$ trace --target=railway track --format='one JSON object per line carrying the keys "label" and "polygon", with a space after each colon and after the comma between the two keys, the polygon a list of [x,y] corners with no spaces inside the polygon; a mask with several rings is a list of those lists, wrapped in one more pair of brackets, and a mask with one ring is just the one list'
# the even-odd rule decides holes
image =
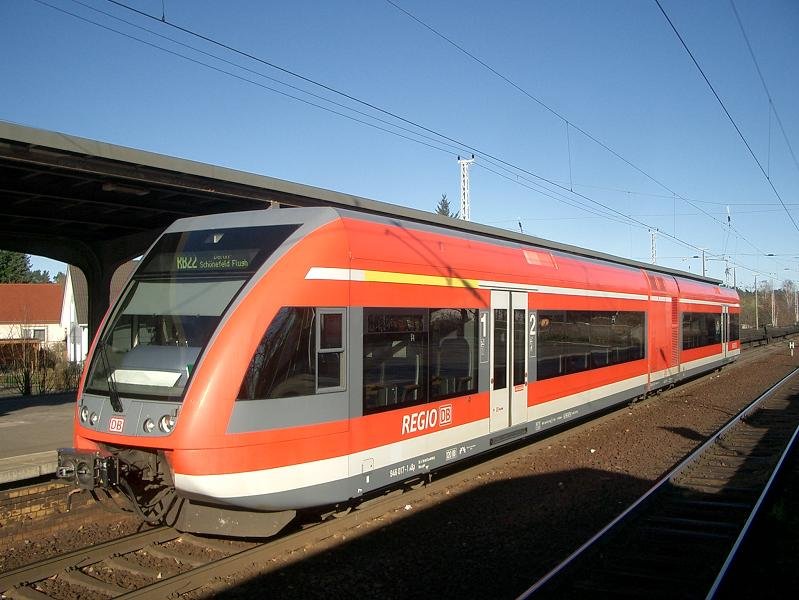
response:
{"label": "railway track", "polygon": [[583,427],[592,428],[605,421],[620,418],[617,411],[551,435],[535,442],[505,447],[494,458],[482,459],[435,479],[419,489],[396,490],[392,494],[379,497],[364,503],[343,518],[329,520],[265,542],[233,542],[195,537],[166,528],[155,529],[39,562],[0,574],[0,595],[5,598],[35,598],[41,600],[81,597],[86,599],[111,597],[134,598],[159,598],[183,595],[202,588],[203,593],[212,593],[226,587],[225,577],[246,571],[252,565],[268,565],[270,561],[300,551],[297,555],[311,556],[320,542],[337,543],[334,539],[344,530],[348,539],[357,537],[356,529],[360,524],[381,518],[392,511],[403,514],[403,508],[416,503],[419,498],[456,484],[457,480],[471,480],[496,468],[501,468],[518,454],[523,455],[539,447],[557,444]]}
{"label": "railway track", "polygon": [[[276,558],[298,550],[312,550],[313,546],[346,531],[348,539],[358,535],[352,532],[359,524],[379,519],[392,511],[401,511],[420,498],[444,489],[458,479],[469,480],[505,462],[516,454],[548,442],[544,441],[506,448],[491,459],[470,461],[473,466],[464,466],[434,480],[422,479],[363,502],[350,512],[332,516],[324,521],[305,525],[303,529],[261,542],[206,538],[182,533],[167,527],[160,527],[44,560],[0,574],[0,599],[48,600],[79,597],[83,598],[158,599],[183,595],[202,588],[204,593],[211,594],[225,588],[224,577],[242,572],[252,565],[263,565]],[[568,431],[548,438],[549,443]]]}
{"label": "railway track", "polygon": [[737,552],[780,469],[799,437],[799,377],[798,368],[756,399],[623,513],[524,593],[522,599],[595,597],[713,598],[728,572]]}
{"label": "railway track", "polygon": [[[255,564],[264,564],[280,555],[318,543],[359,522],[376,518],[397,507],[402,489],[366,502],[346,517],[313,524],[303,529],[261,542],[207,538],[182,533],[167,527],[160,527],[28,565],[0,574],[0,597],[4,599],[43,600],[80,597],[85,598],[158,599],[188,593],[201,588],[212,593],[216,585],[224,588],[223,578]],[[402,502],[408,502],[418,489],[409,488],[408,494],[402,495]]]}

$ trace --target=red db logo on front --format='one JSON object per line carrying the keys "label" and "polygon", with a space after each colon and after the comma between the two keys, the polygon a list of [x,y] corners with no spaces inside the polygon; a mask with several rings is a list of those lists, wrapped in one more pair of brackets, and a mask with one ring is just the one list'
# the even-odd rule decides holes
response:
{"label": "red db logo on front", "polygon": [[120,416],[112,416],[109,421],[109,432],[122,433],[124,426],[124,417]]}

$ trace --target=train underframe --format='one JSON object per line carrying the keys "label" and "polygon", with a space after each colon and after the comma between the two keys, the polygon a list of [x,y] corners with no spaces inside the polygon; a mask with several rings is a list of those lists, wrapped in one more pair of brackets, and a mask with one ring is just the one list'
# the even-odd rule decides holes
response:
{"label": "train underframe", "polygon": [[262,512],[212,504],[183,496],[175,489],[170,468],[162,452],[144,449],[124,448],[103,445],[100,450],[94,452],[70,448],[59,449],[59,464],[57,476],[76,485],[75,491],[87,491],[99,503],[112,509],[136,514],[141,521],[154,525],[166,525],[185,532],[234,537],[268,537],[278,533],[296,517],[296,510]]}

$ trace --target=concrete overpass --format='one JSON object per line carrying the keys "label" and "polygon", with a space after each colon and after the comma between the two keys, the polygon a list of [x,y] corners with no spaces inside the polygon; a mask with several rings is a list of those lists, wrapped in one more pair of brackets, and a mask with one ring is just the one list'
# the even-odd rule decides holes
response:
{"label": "concrete overpass", "polygon": [[89,332],[93,337],[108,306],[110,280],[118,265],[143,253],[167,226],[179,217],[265,208],[273,204],[289,206],[336,206],[420,222],[438,224],[469,233],[602,259],[620,264],[719,284],[717,280],[512,232],[354,196],[272,178],[0,121],[0,248],[50,257],[79,267],[86,275],[89,291]]}
{"label": "concrete overpass", "polygon": [[53,258],[79,267],[86,275],[89,291],[89,332],[93,336],[109,304],[109,284],[115,269],[122,263],[143,253],[161,232],[177,218],[222,212],[261,209],[275,203],[294,206],[337,205],[393,214],[401,208],[330,191],[219,167],[0,121],[0,248]]}

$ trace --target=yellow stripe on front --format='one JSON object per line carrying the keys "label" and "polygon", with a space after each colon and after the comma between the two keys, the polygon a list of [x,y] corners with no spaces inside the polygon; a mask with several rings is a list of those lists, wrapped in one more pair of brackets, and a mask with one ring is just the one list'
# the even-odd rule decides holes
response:
{"label": "yellow stripe on front", "polygon": [[401,273],[364,270],[364,281],[373,282],[435,286],[470,288],[476,289],[480,286],[478,280],[460,278]]}

